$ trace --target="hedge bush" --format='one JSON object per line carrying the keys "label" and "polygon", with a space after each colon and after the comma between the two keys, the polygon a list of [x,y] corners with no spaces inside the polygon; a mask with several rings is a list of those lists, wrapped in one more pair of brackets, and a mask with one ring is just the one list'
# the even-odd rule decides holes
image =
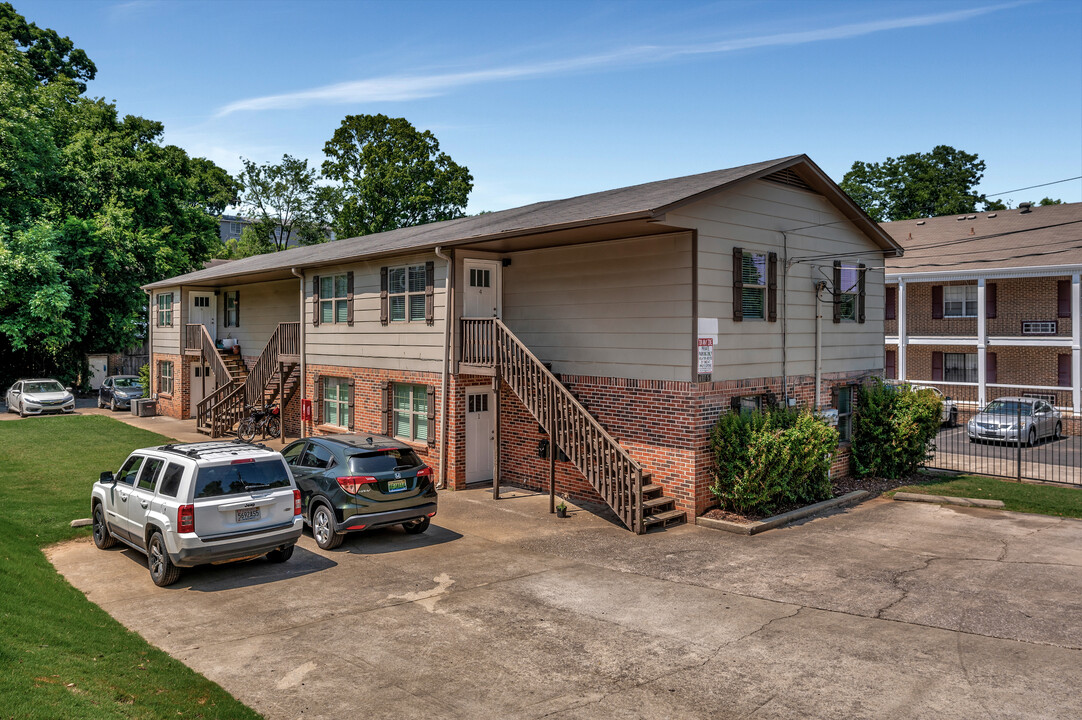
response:
{"label": "hedge bush", "polygon": [[775,409],[753,413],[730,412],[721,416],[712,431],[711,448],[714,459],[714,481],[710,488],[724,509],[746,515],[769,515],[785,508],[805,505],[832,497],[829,469],[838,444],[838,432],[807,411]]}
{"label": "hedge bush", "polygon": [[893,386],[877,380],[872,384],[862,387],[858,395],[857,410],[852,429],[852,452],[853,466],[857,475],[863,477],[903,478],[913,474],[929,458],[934,447],[933,441],[941,424],[941,399],[931,390],[913,390],[909,385]]}

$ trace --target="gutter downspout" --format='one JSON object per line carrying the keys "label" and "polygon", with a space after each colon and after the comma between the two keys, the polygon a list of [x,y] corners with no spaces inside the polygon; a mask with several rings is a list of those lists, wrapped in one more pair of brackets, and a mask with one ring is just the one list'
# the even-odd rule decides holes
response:
{"label": "gutter downspout", "polygon": [[787,359],[787,276],[790,265],[788,255],[787,234],[782,231],[783,241],[783,263],[782,267],[783,271],[781,287],[782,299],[782,354],[783,398],[786,409],[789,407]]}
{"label": "gutter downspout", "polygon": [[822,302],[820,294],[825,289],[826,285],[825,281],[820,281],[815,284],[815,306],[816,310],[815,327],[815,411],[819,411],[821,407],[821,386],[822,364]]}
{"label": "gutter downspout", "polygon": [[441,403],[439,429],[439,441],[440,445],[437,489],[444,489],[446,485],[447,464],[446,459],[448,431],[447,415],[449,404],[449,370],[451,347],[450,339],[451,324],[454,311],[454,263],[453,258],[442,253],[442,246],[436,246],[435,255],[446,262],[448,267],[446,285],[445,314],[441,379]]}
{"label": "gutter downspout", "polygon": [[154,371],[153,344],[154,308],[152,304],[153,298],[152,290],[144,290],[147,296],[148,309],[148,323],[147,327],[148,335],[148,377],[149,385],[146,396],[149,399],[155,397],[155,384],[156,374]]}
{"label": "gutter downspout", "polygon": [[[305,310],[305,272],[296,268],[291,268],[291,273],[300,279],[300,306],[299,310],[300,316],[300,331],[299,335],[300,351],[300,379],[301,405],[302,409],[307,396],[306,355],[306,333]],[[300,439],[307,438],[305,422],[301,418],[299,430]]]}

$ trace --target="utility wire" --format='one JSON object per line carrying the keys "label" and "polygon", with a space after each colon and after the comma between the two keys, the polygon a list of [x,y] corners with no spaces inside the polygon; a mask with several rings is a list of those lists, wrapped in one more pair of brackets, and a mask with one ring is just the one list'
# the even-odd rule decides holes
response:
{"label": "utility wire", "polygon": [[1010,193],[1053,185],[1080,179],[1082,179],[1082,176],[1077,176],[1075,177],[1069,178],[1062,180],[1045,183],[1012,190],[987,193],[984,195],[991,196],[995,196],[1004,195]]}

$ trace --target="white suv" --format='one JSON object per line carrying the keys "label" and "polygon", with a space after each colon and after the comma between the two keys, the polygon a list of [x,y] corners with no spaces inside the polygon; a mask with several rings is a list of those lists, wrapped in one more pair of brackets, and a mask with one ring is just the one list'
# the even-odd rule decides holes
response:
{"label": "white suv", "polygon": [[290,471],[280,453],[249,443],[218,441],[169,445],[137,450],[130,455],[117,474],[103,472],[91,492],[94,543],[104,550],[119,541],[147,555],[150,574],[156,585],[165,586],[177,581],[182,567],[247,559],[265,555],[274,563],[288,560],[303,529],[300,495]]}

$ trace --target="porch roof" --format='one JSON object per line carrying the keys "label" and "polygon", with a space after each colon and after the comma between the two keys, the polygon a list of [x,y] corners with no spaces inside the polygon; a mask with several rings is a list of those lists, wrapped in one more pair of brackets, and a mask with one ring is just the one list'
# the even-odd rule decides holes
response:
{"label": "porch roof", "polygon": [[[500,250],[501,241],[512,238],[579,229],[594,226],[636,223],[641,235],[680,228],[658,226],[666,212],[736,184],[796,166],[809,185],[823,194],[888,254],[900,254],[901,248],[846,195],[804,154],[769,161],[550,201],[474,216],[416,226],[240,259],[145,285],[145,290],[180,285],[217,285],[229,282],[250,282],[291,276],[292,270],[434,249],[467,245]],[[644,229],[646,223],[654,224],[654,228]],[[603,232],[597,239],[609,239]]]}

